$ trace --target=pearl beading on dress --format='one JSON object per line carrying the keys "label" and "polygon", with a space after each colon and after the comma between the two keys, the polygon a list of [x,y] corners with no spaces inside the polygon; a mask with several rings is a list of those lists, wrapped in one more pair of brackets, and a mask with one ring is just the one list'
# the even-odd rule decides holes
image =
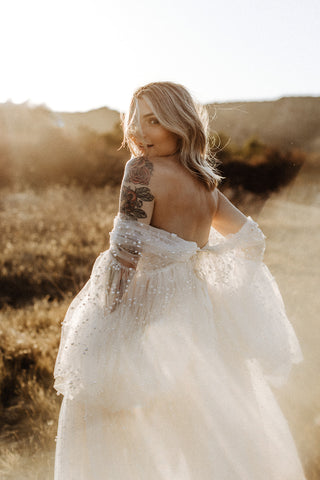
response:
{"label": "pearl beading on dress", "polygon": [[[216,335],[216,327],[220,329],[220,338],[237,354],[251,358],[259,358],[269,376],[275,383],[286,377],[293,361],[299,361],[301,354],[285,315],[283,304],[275,283],[262,262],[265,246],[265,237],[255,222],[249,217],[238,233],[224,237],[212,228],[208,244],[200,250],[195,242],[186,241],[175,234],[129,219],[120,213],[115,219],[110,238],[110,248],[99,255],[94,264],[90,278],[69,308],[63,324],[61,343],[55,369],[55,389],[69,398],[84,396],[104,405],[112,411],[143,402],[173,389],[177,380],[188,367],[194,337],[206,352],[212,350]],[[217,311],[225,321],[216,326],[214,320]],[[198,305],[206,312],[205,318],[198,319]],[[252,315],[251,310],[260,313]]]}

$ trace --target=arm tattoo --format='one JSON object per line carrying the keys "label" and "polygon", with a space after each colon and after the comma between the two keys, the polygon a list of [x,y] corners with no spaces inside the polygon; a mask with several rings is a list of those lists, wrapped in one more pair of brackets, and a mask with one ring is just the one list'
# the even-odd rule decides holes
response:
{"label": "arm tattoo", "polygon": [[138,157],[133,160],[130,167],[128,178],[128,182],[130,183],[144,185],[149,185],[150,180],[153,170],[153,165],[147,158],[143,157]]}
{"label": "arm tattoo", "polygon": [[[140,157],[133,160],[130,166],[123,185],[122,186],[120,198],[120,212],[123,213],[133,219],[146,218],[147,214],[143,209],[143,202],[151,202],[155,199],[148,186],[150,181],[153,170],[153,164],[146,158]],[[128,183],[133,185],[129,187]],[[143,185],[139,187],[134,185]]]}
{"label": "arm tattoo", "polygon": [[141,208],[144,201],[153,201],[154,197],[151,193],[149,187],[141,187],[133,189],[124,185],[122,188],[120,200],[121,207],[120,208],[120,212],[125,214],[130,217],[135,219],[140,218],[146,218],[147,216],[146,212]]}

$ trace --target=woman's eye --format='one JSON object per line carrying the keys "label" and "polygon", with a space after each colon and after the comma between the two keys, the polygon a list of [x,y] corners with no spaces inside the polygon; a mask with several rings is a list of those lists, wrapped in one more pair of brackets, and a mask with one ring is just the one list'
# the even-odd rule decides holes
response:
{"label": "woman's eye", "polygon": [[155,124],[159,124],[159,122],[156,118],[152,118],[151,120],[150,118],[150,123],[154,125]]}

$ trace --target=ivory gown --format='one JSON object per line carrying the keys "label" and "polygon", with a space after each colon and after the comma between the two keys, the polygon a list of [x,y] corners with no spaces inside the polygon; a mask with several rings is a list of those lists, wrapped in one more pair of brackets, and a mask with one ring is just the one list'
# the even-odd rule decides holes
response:
{"label": "ivory gown", "polygon": [[60,347],[55,368],[55,389],[64,395],[60,414],[56,449],[55,480],[306,480],[290,430],[270,388],[282,385],[288,377],[292,364],[302,361],[301,350],[293,329],[287,318],[277,285],[263,261],[265,242],[262,232],[250,217],[238,233],[224,237],[212,228],[208,244],[200,250],[195,242],[186,241],[176,235],[125,217],[120,213],[115,219],[109,250],[102,252],[96,260],[89,280],[71,303],[63,324]]}

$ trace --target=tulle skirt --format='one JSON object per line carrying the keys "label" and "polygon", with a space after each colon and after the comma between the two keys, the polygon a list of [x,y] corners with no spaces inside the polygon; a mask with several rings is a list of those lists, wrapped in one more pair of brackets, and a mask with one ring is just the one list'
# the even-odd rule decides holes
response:
{"label": "tulle skirt", "polygon": [[213,375],[203,370],[201,381],[198,374],[197,382],[188,378],[176,385],[176,391],[168,395],[159,396],[144,406],[137,406],[113,413],[102,407],[67,399],[63,400],[59,423],[55,478],[73,480],[140,480],[145,479],[160,480],[257,480],[305,480],[301,465],[286,421],[256,365],[252,364],[234,373],[233,382],[226,371],[219,381]]}
{"label": "tulle skirt", "polygon": [[[287,379],[292,365],[302,360],[300,347],[292,327],[286,316],[281,296],[276,283],[262,260],[264,246],[263,235],[250,218],[240,232],[222,239],[213,230],[207,251],[172,234],[138,222],[117,218],[111,238],[111,248],[97,258],[90,279],[72,303],[65,318],[55,370],[55,389],[64,396],[59,419],[54,480],[305,480],[299,457],[286,420],[275,399],[270,387],[280,387]],[[121,255],[132,256],[141,255],[135,271],[126,268]]]}
{"label": "tulle skirt", "polygon": [[[110,271],[111,256],[106,252],[96,261],[92,277],[73,302],[67,315],[67,326],[61,346],[68,354],[59,358],[57,364],[56,389],[64,394],[60,415],[56,448],[55,480],[302,480],[306,480],[290,430],[269,385],[280,385],[287,378],[292,362],[299,361],[301,355],[291,326],[285,316],[281,297],[267,268],[262,264],[255,272],[255,281],[216,288],[214,280],[210,281],[210,272],[195,272],[195,264],[181,262],[156,271],[151,268],[136,274],[127,292],[127,300],[107,314],[98,298],[106,281],[99,273]],[[240,270],[235,277],[239,280]]]}

